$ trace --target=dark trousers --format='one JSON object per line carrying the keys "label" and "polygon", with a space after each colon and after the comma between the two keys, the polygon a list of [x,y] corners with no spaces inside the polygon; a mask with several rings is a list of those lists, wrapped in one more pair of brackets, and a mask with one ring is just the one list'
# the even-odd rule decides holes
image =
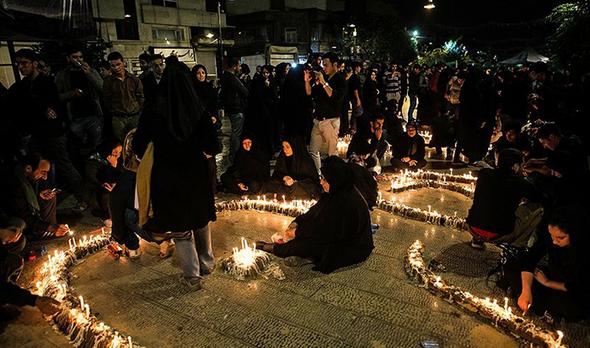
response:
{"label": "dark trousers", "polygon": [[18,280],[19,277],[22,272],[24,265],[24,261],[22,257],[16,254],[6,253],[4,257],[0,259],[0,275],[4,281],[14,283]]}
{"label": "dark trousers", "polygon": [[82,179],[78,171],[73,165],[67,150],[67,140],[65,136],[61,136],[52,138],[41,138],[33,136],[30,143],[30,148],[32,152],[37,152],[50,160],[55,167],[56,171],[57,181],[62,184],[65,183],[70,191],[74,194],[78,201],[83,201],[83,188]]}
{"label": "dark trousers", "polygon": [[[138,235],[142,236],[145,233],[139,225],[138,213],[135,209],[124,208],[124,221],[118,221],[113,220],[113,228],[111,232],[112,238],[118,243],[125,246],[131,250],[135,250],[139,248],[139,240]],[[123,226],[118,225],[123,222]],[[115,223],[118,224],[115,229]]]}
{"label": "dark trousers", "polygon": [[418,160],[416,165],[411,167],[408,162],[402,162],[401,159],[393,158],[390,161],[394,169],[404,170],[406,169],[410,170],[414,170],[423,168],[427,165],[427,161],[423,159],[422,160]]}

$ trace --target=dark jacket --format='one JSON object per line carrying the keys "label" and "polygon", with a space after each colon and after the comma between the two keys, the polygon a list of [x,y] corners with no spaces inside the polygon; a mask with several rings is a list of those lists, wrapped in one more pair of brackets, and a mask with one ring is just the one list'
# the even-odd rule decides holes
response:
{"label": "dark jacket", "polygon": [[515,220],[515,212],[523,197],[534,201],[538,201],[539,197],[533,185],[525,179],[507,170],[499,169],[482,169],[478,174],[472,207],[470,209],[466,220],[469,225],[494,233],[501,235],[506,235],[513,232]]}
{"label": "dark jacket", "polygon": [[[57,86],[51,77],[39,75],[33,80],[27,77],[15,83],[10,87],[7,98],[10,108],[9,116],[15,119],[18,131],[22,135],[31,135],[41,138],[52,138],[62,136],[64,132],[64,119],[65,113],[59,100]],[[47,113],[49,107],[57,114],[57,118],[53,119],[48,118]]]}
{"label": "dark jacket", "polygon": [[0,244],[0,305],[7,304],[12,304],[18,306],[26,306],[24,305],[34,306],[37,296],[28,291],[13,283],[14,279],[9,279],[13,272],[22,265],[23,260],[18,254],[21,252],[26,240],[24,236],[17,242],[12,244],[4,245]]}
{"label": "dark jacket", "polygon": [[410,159],[418,161],[424,160],[425,154],[425,144],[424,140],[421,136],[417,134],[413,137],[409,137],[407,134],[403,134],[398,140],[396,144],[393,148],[393,157],[399,159],[406,157],[410,157]]}
{"label": "dark jacket", "polygon": [[[88,117],[101,117],[103,113],[100,104],[100,97],[102,93],[103,85],[103,80],[99,73],[94,69],[90,69],[89,73],[79,70],[73,70],[70,65],[57,74],[55,80],[59,94],[60,101],[66,103],[67,115],[70,120],[77,118]],[[75,89],[81,89],[83,93],[82,97],[75,97],[72,92]]]}
{"label": "dark jacket", "polygon": [[221,78],[221,86],[220,97],[223,108],[224,106],[225,113],[230,114],[243,113],[245,110],[249,93],[248,89],[243,84],[231,71],[224,71]]}

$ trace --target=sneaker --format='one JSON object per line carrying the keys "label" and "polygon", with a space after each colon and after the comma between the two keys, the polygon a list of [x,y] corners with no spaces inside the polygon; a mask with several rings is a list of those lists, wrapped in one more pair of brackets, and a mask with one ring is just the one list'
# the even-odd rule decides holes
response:
{"label": "sneaker", "polygon": [[110,228],[112,228],[112,220],[110,219],[106,219],[102,221],[105,227]]}
{"label": "sneaker", "polygon": [[471,247],[478,250],[482,250],[485,249],[485,245],[484,241],[477,239],[473,238],[470,244]]}
{"label": "sneaker", "polygon": [[179,281],[190,289],[196,291],[201,290],[202,288],[202,280],[199,278],[187,278],[180,274],[179,277]]}
{"label": "sneaker", "polygon": [[127,249],[127,256],[128,256],[130,260],[136,260],[141,256],[142,252],[141,253],[141,248],[139,248],[134,250],[130,249]]}

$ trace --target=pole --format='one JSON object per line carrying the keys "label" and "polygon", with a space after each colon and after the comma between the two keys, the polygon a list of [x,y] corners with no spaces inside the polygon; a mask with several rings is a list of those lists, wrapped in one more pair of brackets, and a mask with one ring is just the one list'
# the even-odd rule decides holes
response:
{"label": "pole", "polygon": [[217,78],[220,79],[223,71],[223,49],[222,44],[223,46],[222,40],[223,42],[222,35],[222,31],[221,10],[221,0],[218,0],[217,4],[218,20],[218,43],[217,54],[218,58],[217,71]]}

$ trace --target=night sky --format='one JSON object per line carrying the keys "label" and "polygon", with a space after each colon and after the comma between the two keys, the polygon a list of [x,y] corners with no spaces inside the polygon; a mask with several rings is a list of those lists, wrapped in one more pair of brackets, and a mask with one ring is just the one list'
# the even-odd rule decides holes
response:
{"label": "night sky", "polygon": [[547,15],[554,6],[564,1],[548,0],[433,0],[437,8],[430,10],[423,9],[423,7],[427,0],[391,0],[399,9],[402,18],[408,26],[416,26],[424,23],[428,23],[457,26],[470,26],[493,22],[508,23],[523,22],[540,19]]}

